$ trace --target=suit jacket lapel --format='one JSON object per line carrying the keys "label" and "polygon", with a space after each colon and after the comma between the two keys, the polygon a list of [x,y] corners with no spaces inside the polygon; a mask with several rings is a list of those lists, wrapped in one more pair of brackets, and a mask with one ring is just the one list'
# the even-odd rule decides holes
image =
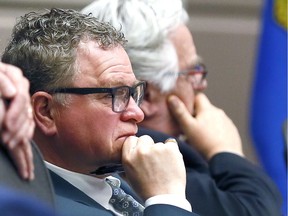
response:
{"label": "suit jacket lapel", "polygon": [[55,192],[57,195],[65,197],[73,200],[77,202],[82,203],[89,206],[93,206],[99,208],[103,208],[104,210],[104,207],[103,207],[95,201],[80,190],[53,172],[49,170],[50,172],[51,178],[53,182],[55,190]]}

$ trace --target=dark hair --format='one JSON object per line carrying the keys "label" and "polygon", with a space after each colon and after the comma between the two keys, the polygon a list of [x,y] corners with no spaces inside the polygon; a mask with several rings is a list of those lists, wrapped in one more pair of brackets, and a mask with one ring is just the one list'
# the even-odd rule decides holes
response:
{"label": "dark hair", "polygon": [[77,11],[69,9],[60,9],[54,8],[50,10],[42,12],[30,12],[19,19],[13,30],[11,40],[5,50],[2,57],[2,61],[17,66],[22,69],[24,74],[30,80],[30,93],[32,94],[39,90],[48,90],[61,86],[70,84],[77,69],[76,54],[79,43],[92,40],[97,42],[101,48],[106,49],[120,45],[123,46],[126,42],[123,33],[117,30],[108,23],[99,21],[93,16],[83,14]]}

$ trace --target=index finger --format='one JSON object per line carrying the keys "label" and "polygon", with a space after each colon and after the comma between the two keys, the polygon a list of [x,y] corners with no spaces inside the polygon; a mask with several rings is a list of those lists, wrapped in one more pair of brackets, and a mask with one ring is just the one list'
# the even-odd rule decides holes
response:
{"label": "index finger", "polygon": [[194,124],[194,119],[189,112],[184,104],[177,96],[173,95],[170,95],[168,99],[168,104],[170,109],[169,109],[172,114],[175,118],[176,120],[182,128],[185,128]]}
{"label": "index finger", "polygon": [[200,110],[203,110],[210,107],[211,105],[210,101],[206,95],[202,93],[198,93],[195,97],[195,104],[194,106],[196,115]]}

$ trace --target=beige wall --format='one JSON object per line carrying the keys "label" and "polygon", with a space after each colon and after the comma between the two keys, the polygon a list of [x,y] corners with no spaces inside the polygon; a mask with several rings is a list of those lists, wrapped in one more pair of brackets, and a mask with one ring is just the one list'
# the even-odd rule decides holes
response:
{"label": "beige wall", "polygon": [[259,28],[259,16],[261,12],[261,0],[238,1],[234,0],[187,0],[190,16],[190,26],[198,52],[205,60],[209,70],[208,81],[209,86],[206,92],[214,104],[224,109],[238,127],[244,144],[244,150],[248,158],[255,162],[257,161],[251,141],[248,128],[249,108],[254,65]]}
{"label": "beige wall", "polygon": [[[254,60],[255,58],[259,25],[259,16],[261,4],[261,0],[251,0],[247,1],[239,0],[186,0],[191,19],[189,26],[193,34],[194,39],[198,52],[205,60],[208,66],[209,74],[208,79],[209,83],[209,87],[206,92],[214,104],[224,109],[238,127],[243,141],[245,153],[250,160],[257,162],[248,132],[249,105],[251,85],[251,79],[253,75]],[[0,0],[0,52],[2,52],[10,33],[16,18],[28,11],[45,8],[56,7],[79,9],[93,0]]]}

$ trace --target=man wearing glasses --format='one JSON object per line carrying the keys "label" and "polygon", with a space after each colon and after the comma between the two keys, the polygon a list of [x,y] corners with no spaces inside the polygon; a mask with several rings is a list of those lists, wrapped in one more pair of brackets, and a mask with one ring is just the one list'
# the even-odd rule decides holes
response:
{"label": "man wearing glasses", "polygon": [[124,0],[120,1],[96,0],[82,10],[86,14],[91,13],[101,20],[109,22],[118,29],[122,29],[128,42],[125,48],[131,61],[134,73],[138,79],[147,80],[147,88],[141,108],[145,115],[144,119],[140,124],[138,135],[149,134],[156,142],[172,136],[176,138],[180,137],[185,143],[178,140],[179,147],[185,162],[187,173],[187,183],[186,194],[195,212],[201,215],[228,216],[245,216],[256,215],[263,216],[280,215],[280,195],[272,181],[257,167],[246,160],[243,154],[241,140],[237,129],[233,123],[222,110],[212,105],[208,99],[202,92],[207,86],[207,71],[201,59],[197,54],[195,45],[192,36],[185,23],[189,17],[183,8],[181,0]]}
{"label": "man wearing glasses", "polygon": [[[174,139],[160,142],[156,144],[149,136],[136,137],[137,124],[143,120],[145,114],[139,107],[144,95],[145,83],[136,79],[127,54],[122,46],[126,41],[122,33],[116,30],[109,24],[100,22],[91,16],[82,14],[73,10],[54,9],[41,13],[31,12],[22,17],[15,26],[12,34],[12,38],[2,57],[2,61],[20,67],[30,82],[30,91],[34,117],[36,124],[34,139],[43,154],[51,175],[55,189],[57,210],[65,215],[90,216],[94,215],[109,216],[114,215],[153,216],[164,215],[195,216],[185,194],[186,176],[183,158]],[[138,196],[130,196],[134,193],[118,179],[111,176],[106,172],[112,172],[114,166],[122,168],[128,181]]]}

